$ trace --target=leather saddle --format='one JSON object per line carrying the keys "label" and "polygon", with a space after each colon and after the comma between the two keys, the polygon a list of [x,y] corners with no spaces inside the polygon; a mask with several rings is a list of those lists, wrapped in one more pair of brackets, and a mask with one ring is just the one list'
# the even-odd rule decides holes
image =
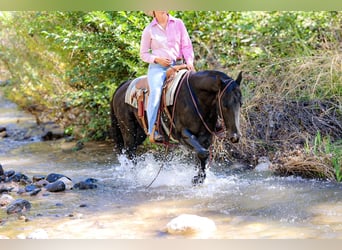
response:
{"label": "leather saddle", "polygon": [[[145,113],[147,106],[149,91],[148,80],[146,74],[133,80],[128,87],[126,93],[124,102],[138,109],[138,116],[141,121],[146,134],[147,134],[147,129]],[[163,88],[161,103],[159,109],[159,114],[161,113],[162,109],[165,111],[167,106],[170,106],[174,104],[176,91],[180,81],[186,72],[188,71],[185,64],[173,66],[168,69],[166,73],[166,78],[164,83]],[[158,116],[157,124],[159,123],[160,115]]]}

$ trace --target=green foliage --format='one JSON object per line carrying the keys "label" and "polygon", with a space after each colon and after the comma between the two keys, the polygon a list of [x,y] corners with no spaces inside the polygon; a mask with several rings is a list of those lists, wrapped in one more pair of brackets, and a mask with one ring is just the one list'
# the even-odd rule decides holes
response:
{"label": "green foliage", "polygon": [[[123,81],[146,73],[147,66],[139,57],[140,38],[143,28],[150,22],[151,18],[138,11],[44,12],[27,12],[2,12],[0,16],[1,28],[0,59],[10,72],[13,84],[8,90],[10,97],[23,106],[39,104],[50,110],[51,116],[62,120],[66,130],[91,139],[106,139],[109,123],[109,101],[117,86]],[[251,76],[258,76],[262,70],[272,75],[279,75],[285,79],[284,69],[299,68],[319,55],[322,60],[317,60],[317,64],[326,63],[332,58],[331,67],[320,67],[317,73],[305,75],[311,88],[303,87],[287,91],[295,96],[300,95],[304,98],[341,98],[341,56],[334,54],[342,40],[340,29],[342,21],[342,13],[334,11],[326,12],[270,12],[250,11],[242,12],[220,11],[171,11],[171,14],[182,19],[187,27],[193,43],[196,57],[195,66],[197,70],[208,69],[221,69],[234,76],[240,69],[250,72]],[[245,82],[243,90],[247,98],[252,97],[259,83],[252,79]],[[62,111],[64,106],[77,110],[77,114],[67,121]],[[329,51],[328,55],[322,55],[321,51]]]}
{"label": "green foliage", "polygon": [[320,131],[317,131],[316,137],[315,135],[312,145],[308,140],[305,145],[306,153],[310,153],[311,152],[316,156],[320,158],[323,158],[328,159],[327,162],[335,172],[335,177],[338,182],[342,182],[342,140],[339,140],[333,143],[330,138],[328,136],[323,138],[321,135]]}

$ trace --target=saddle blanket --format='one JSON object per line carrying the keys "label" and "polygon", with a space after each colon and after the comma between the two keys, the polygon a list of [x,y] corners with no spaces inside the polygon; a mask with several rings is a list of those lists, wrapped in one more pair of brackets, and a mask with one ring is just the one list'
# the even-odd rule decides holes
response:
{"label": "saddle blanket", "polygon": [[[128,87],[125,96],[125,103],[129,104],[134,107],[138,109],[138,105],[137,98],[142,92],[148,88],[147,81],[147,77],[148,76],[144,75],[133,80]],[[177,88],[179,84],[180,80],[187,70],[183,69],[184,70],[179,70],[175,76],[173,81],[169,84],[168,85],[165,98],[166,98],[166,106],[170,106],[174,104],[174,99]],[[147,107],[147,104],[143,106]],[[147,97],[145,101],[148,99]]]}

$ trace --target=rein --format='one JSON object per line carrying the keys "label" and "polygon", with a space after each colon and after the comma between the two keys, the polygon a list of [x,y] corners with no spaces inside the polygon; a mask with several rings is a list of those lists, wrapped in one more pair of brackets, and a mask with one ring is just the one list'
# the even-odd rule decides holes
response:
{"label": "rein", "polygon": [[[175,111],[176,103],[178,99],[179,92],[183,83],[183,81],[181,81],[180,86],[179,85],[175,95],[175,100],[172,111],[172,115],[170,121],[170,126],[168,138],[170,138],[173,126],[174,113]],[[150,183],[150,184],[145,187],[147,188],[151,187],[151,186],[159,175],[164,165],[165,164],[162,164],[157,174],[154,178]],[[167,143],[166,144],[165,150],[166,156],[168,153],[169,145],[171,144]],[[187,71],[185,74],[187,77],[187,82],[191,73],[191,71]]]}
{"label": "rein", "polygon": [[[225,123],[223,118],[222,103],[221,105],[222,101],[223,94],[227,91],[229,92],[231,90],[236,86],[236,84],[233,79],[231,79],[226,85],[223,89],[223,90],[218,92],[218,96],[217,99],[218,97],[219,107],[219,113],[221,114],[219,114],[224,124],[224,128],[225,127]],[[231,84],[234,82],[235,84]]]}
{"label": "rein", "polygon": [[[209,128],[202,115],[200,111],[195,98],[191,90],[190,84],[189,82],[189,78],[191,74],[191,71],[187,71],[185,74],[186,76],[186,80],[188,89],[193,103],[195,107],[196,111],[202,122],[205,127],[211,135],[215,138],[216,134]],[[233,89],[236,85],[231,83],[235,81],[232,78],[226,85],[223,89],[224,90],[218,92],[217,97],[219,104],[219,108],[221,117],[223,118],[223,113],[221,105],[221,100],[225,91],[229,91]],[[185,82],[181,81],[181,83],[176,92],[175,97],[175,102],[173,106],[171,119],[169,133],[168,138],[170,138],[173,126],[174,112],[175,112],[176,102],[178,99],[179,92],[183,83]],[[157,174],[148,186],[147,184],[146,188],[152,187],[151,186],[159,175],[162,169],[164,164],[162,164]],[[165,151],[167,155],[169,146],[169,142],[168,144],[167,142]],[[210,151],[210,158],[209,163],[211,162],[212,156],[211,149]],[[223,121],[224,123],[224,118]]]}
{"label": "rein", "polygon": [[[189,81],[189,76],[188,74],[187,81],[187,86],[193,103],[195,107],[197,113],[208,132],[214,136],[216,135],[208,126],[203,117],[199,109],[196,101],[191,89]],[[221,118],[223,118],[223,113],[221,105],[222,101],[221,100],[223,95],[228,88],[233,89],[233,88],[235,85],[230,84],[235,81],[232,78],[226,85],[221,92],[221,90],[220,90],[217,95],[217,97],[219,104],[219,109]],[[224,123],[224,118],[223,121]]]}

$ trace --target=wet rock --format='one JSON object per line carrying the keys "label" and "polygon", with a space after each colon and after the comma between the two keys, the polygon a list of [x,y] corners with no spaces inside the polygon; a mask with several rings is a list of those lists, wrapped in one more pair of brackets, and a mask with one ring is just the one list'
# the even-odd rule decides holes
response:
{"label": "wet rock", "polygon": [[255,168],[256,171],[261,172],[270,170],[270,167],[271,163],[268,157],[261,157],[258,159],[258,163]]}
{"label": "wet rock", "polygon": [[82,190],[93,189],[97,188],[97,185],[95,184],[97,181],[98,180],[93,178],[89,178],[84,181],[79,182],[74,185],[74,188]]}
{"label": "wet rock", "polygon": [[42,190],[39,188],[34,189],[33,191],[29,192],[29,195],[32,196],[36,195]]}
{"label": "wet rock", "polygon": [[15,175],[15,171],[13,170],[8,170],[10,171],[5,171],[4,173],[5,177],[9,178],[14,175]]}
{"label": "wet rock", "polygon": [[7,193],[11,192],[14,188],[15,187],[11,187],[2,185],[1,187],[0,185],[0,194]]}
{"label": "wet rock", "polygon": [[2,131],[1,133],[0,131],[0,138],[4,138],[8,137],[8,135],[6,131]]}
{"label": "wet rock", "polygon": [[50,192],[60,192],[66,190],[66,188],[64,182],[60,181],[56,180],[58,181],[56,181],[45,186],[46,190]]}
{"label": "wet rock", "polygon": [[32,177],[32,181],[35,183],[41,181],[39,180],[43,180],[47,177],[44,175],[35,175]]}
{"label": "wet rock", "polygon": [[42,136],[42,140],[45,141],[56,140],[60,139],[64,137],[64,133],[62,132],[58,132],[48,131],[47,133]]}
{"label": "wet rock", "polygon": [[7,194],[2,194],[0,197],[0,207],[3,207],[8,205],[15,200],[14,199],[12,196],[11,196]]}
{"label": "wet rock", "polygon": [[167,225],[167,232],[171,234],[200,234],[204,236],[206,235],[210,235],[212,233],[216,230],[216,226],[214,222],[208,218],[195,215],[187,214],[183,214],[171,220]]}
{"label": "wet rock", "polygon": [[56,181],[61,178],[64,177],[69,178],[67,179],[71,180],[70,178],[62,174],[52,173],[50,174],[46,177],[46,180],[51,183]]}
{"label": "wet rock", "polygon": [[72,189],[73,185],[71,180],[70,179],[66,177],[62,177],[56,181],[45,186],[46,190],[50,192],[59,192],[67,190]]}
{"label": "wet rock", "polygon": [[1,164],[0,165],[0,176],[4,176],[4,170]]}
{"label": "wet rock", "polygon": [[90,184],[91,183],[96,183],[99,181],[97,179],[93,178],[87,178],[85,181],[85,182]]}
{"label": "wet rock", "polygon": [[7,180],[7,182],[11,182],[11,181],[15,182],[19,182],[23,184],[25,184],[32,183],[32,182],[29,177],[21,173],[15,173],[14,175],[10,176]]}
{"label": "wet rock", "polygon": [[82,141],[78,141],[74,147],[73,146],[72,151],[78,151],[84,148],[84,143]]}
{"label": "wet rock", "polygon": [[29,184],[31,185],[27,185],[25,188],[25,192],[30,192],[34,191],[37,187],[33,184]]}
{"label": "wet rock", "polygon": [[20,188],[20,186],[17,191],[17,194],[21,195],[27,192],[25,190],[24,188]]}
{"label": "wet rock", "polygon": [[17,199],[9,204],[6,210],[7,214],[20,214],[26,211],[29,211],[31,207],[31,203],[28,201],[24,199]]}
{"label": "wet rock", "polygon": [[70,178],[66,177],[63,177],[61,178],[57,181],[62,181],[65,185],[65,189],[68,190],[72,189],[73,187],[73,183]]}
{"label": "wet rock", "polygon": [[47,180],[43,179],[44,180],[40,180],[36,182],[35,181],[35,185],[38,187],[43,187],[49,184],[49,182]]}
{"label": "wet rock", "polygon": [[97,185],[92,183],[87,183],[83,181],[80,182],[75,184],[74,187],[76,189],[85,190],[89,189],[93,189],[97,188]]}

